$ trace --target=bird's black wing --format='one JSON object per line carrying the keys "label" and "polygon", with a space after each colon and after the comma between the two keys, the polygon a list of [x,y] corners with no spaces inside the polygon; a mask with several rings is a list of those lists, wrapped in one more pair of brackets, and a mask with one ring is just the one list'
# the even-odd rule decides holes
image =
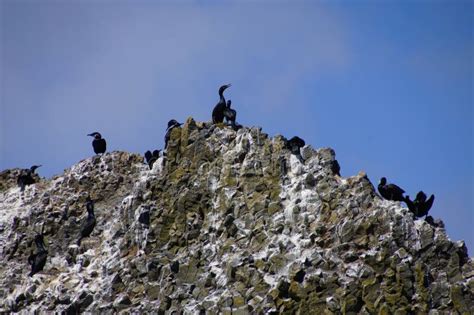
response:
{"label": "bird's black wing", "polygon": [[435,197],[434,195],[431,195],[429,199],[424,203],[424,211],[425,209],[427,215],[428,212],[431,208],[433,204]]}
{"label": "bird's black wing", "polygon": [[36,254],[33,253],[33,252],[29,255],[28,260],[28,264],[33,265],[36,255]]}
{"label": "bird's black wing", "polygon": [[394,192],[395,193],[403,194],[406,192],[403,189],[398,186],[394,184],[390,184],[386,185],[388,189]]}

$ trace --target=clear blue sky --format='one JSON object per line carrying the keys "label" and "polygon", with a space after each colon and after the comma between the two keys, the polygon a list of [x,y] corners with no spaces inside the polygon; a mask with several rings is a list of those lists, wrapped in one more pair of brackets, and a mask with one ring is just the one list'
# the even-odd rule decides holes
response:
{"label": "clear blue sky", "polygon": [[323,1],[319,2],[219,1],[162,2],[157,1],[17,1],[0,0],[1,17],[0,94],[0,169],[44,164],[39,174],[49,177],[92,154],[90,132],[100,131],[107,140],[109,150],[124,150],[142,153],[148,149],[161,148],[167,120],[174,118],[183,121],[189,116],[207,121],[218,98],[216,89],[225,82],[234,84],[226,93],[238,111],[238,121],[246,126],[258,125],[271,135],[300,136],[315,147],[331,146],[335,149],[344,176],[351,176],[364,169],[375,186],[382,175],[400,185],[413,197],[421,189],[437,197],[431,215],[444,220],[451,240],[466,239],[471,257],[474,250],[473,209],[473,6],[471,1]]}

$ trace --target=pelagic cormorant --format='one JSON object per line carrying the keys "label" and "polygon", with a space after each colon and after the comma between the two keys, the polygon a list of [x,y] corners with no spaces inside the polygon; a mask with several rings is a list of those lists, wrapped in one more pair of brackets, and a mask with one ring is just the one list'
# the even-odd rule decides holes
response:
{"label": "pelagic cormorant", "polygon": [[25,186],[30,185],[35,183],[35,180],[33,176],[35,174],[35,170],[40,167],[42,166],[40,165],[34,165],[29,169],[22,169],[17,179],[17,182],[18,186],[22,189],[20,190],[24,192]]}
{"label": "pelagic cormorant", "polygon": [[290,150],[292,154],[296,155],[301,162],[304,163],[304,161],[302,157],[299,149],[305,146],[305,141],[297,136],[295,136],[288,140],[286,145],[289,150]]}
{"label": "pelagic cormorant", "polygon": [[405,201],[410,211],[418,218],[423,216],[427,216],[428,213],[433,204],[435,196],[433,195],[432,194],[428,200],[426,195],[423,191],[419,191],[417,195],[415,199],[416,200],[411,201],[409,196],[405,196]]}
{"label": "pelagic cormorant", "polygon": [[183,124],[178,122],[174,119],[173,119],[168,122],[168,126],[166,130],[165,139],[165,150],[167,147],[168,143],[170,139],[170,135],[173,128],[178,127],[182,125]]}
{"label": "pelagic cormorant", "polygon": [[224,99],[223,93],[227,88],[231,86],[231,84],[226,84],[228,85],[224,85],[219,88],[219,93],[220,99],[219,101],[214,108],[212,114],[212,120],[214,124],[218,123],[222,123],[224,119],[224,112],[227,107],[225,97]]}
{"label": "pelagic cormorant", "polygon": [[331,170],[334,175],[342,176],[340,174],[340,166],[337,160],[333,160],[331,163]]}
{"label": "pelagic cormorant", "polygon": [[223,113],[227,123],[231,122],[230,123],[233,129],[235,130],[237,129],[236,120],[237,111],[233,109],[231,107],[231,100],[227,100],[227,103]]}
{"label": "pelagic cormorant", "polygon": [[86,207],[88,214],[87,218],[85,220],[82,225],[80,233],[80,236],[76,244],[80,246],[82,239],[86,237],[89,237],[93,230],[96,224],[96,219],[94,213],[94,201],[88,196],[86,200]]}
{"label": "pelagic cormorant", "polygon": [[104,154],[106,151],[106,143],[105,138],[104,140],[99,132],[93,132],[93,133],[86,135],[94,137],[92,144],[95,154]]}
{"label": "pelagic cormorant", "polygon": [[42,271],[45,265],[47,258],[48,252],[45,247],[43,236],[43,229],[41,233],[42,234],[37,234],[35,237],[35,243],[37,248],[37,252],[35,253],[31,253],[29,257],[28,258],[28,262],[31,266],[31,271],[29,275],[30,277],[37,273],[37,272]]}
{"label": "pelagic cormorant", "polygon": [[405,199],[403,195],[405,191],[398,186],[394,184],[386,184],[386,178],[382,177],[378,185],[378,190],[382,197],[388,200],[399,201],[405,201]]}
{"label": "pelagic cormorant", "polygon": [[158,160],[159,156],[160,150],[154,150],[152,154],[152,152],[148,150],[149,151],[146,151],[144,155],[145,157],[146,162],[148,165],[151,170],[153,168],[153,164]]}

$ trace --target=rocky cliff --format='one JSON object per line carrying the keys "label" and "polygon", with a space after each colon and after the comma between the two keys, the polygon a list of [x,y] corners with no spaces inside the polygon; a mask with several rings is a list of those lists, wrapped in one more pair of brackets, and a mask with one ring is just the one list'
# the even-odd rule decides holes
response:
{"label": "rocky cliff", "polygon": [[[0,175],[0,312],[64,311],[71,314],[86,311],[110,313],[120,311],[168,313],[237,314],[262,313],[313,314],[449,314],[474,312],[474,263],[463,242],[453,242],[447,236],[441,221],[414,220],[410,212],[399,203],[380,199],[364,172],[346,179],[333,175],[330,166],[335,157],[332,149],[314,149],[309,146],[302,148],[303,163],[285,148],[285,139],[280,136],[271,138],[258,128],[244,128],[236,132],[224,126],[212,126],[189,119],[183,127],[173,129],[166,157],[159,159],[150,171],[140,155],[123,152],[114,152],[81,161],[60,175],[28,187],[21,193],[10,173]],[[32,241],[43,225],[49,255],[44,270],[30,278],[27,258],[34,246]],[[80,224],[86,215],[85,200],[88,194],[94,199],[97,224],[92,235],[77,246]]]}

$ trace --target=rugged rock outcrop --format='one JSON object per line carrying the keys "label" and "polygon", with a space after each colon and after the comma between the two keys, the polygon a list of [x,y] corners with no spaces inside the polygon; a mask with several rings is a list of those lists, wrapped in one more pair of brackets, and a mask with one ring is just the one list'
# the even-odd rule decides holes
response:
{"label": "rugged rock outcrop", "polygon": [[[327,148],[315,150],[308,145],[302,149],[303,163],[287,149],[283,136],[269,137],[258,128],[243,128],[236,132],[225,126],[213,126],[188,119],[185,126],[172,130],[166,157],[158,160],[151,171],[139,155],[122,152],[114,152],[82,161],[58,176],[27,187],[23,194],[17,187],[5,184],[0,196],[0,312],[19,311],[111,312],[126,311],[168,313],[212,313],[235,314],[262,313],[312,314],[342,314],[474,313],[474,261],[468,257],[464,242],[450,242],[441,222],[415,220],[410,212],[399,203],[380,199],[364,172],[346,179],[332,174],[331,167],[335,151]],[[35,234],[43,223],[49,256],[44,270],[29,279],[27,260]],[[85,200],[88,193],[96,202],[95,211],[97,224],[90,238],[84,239],[80,247],[76,246],[81,221],[86,215]]]}

